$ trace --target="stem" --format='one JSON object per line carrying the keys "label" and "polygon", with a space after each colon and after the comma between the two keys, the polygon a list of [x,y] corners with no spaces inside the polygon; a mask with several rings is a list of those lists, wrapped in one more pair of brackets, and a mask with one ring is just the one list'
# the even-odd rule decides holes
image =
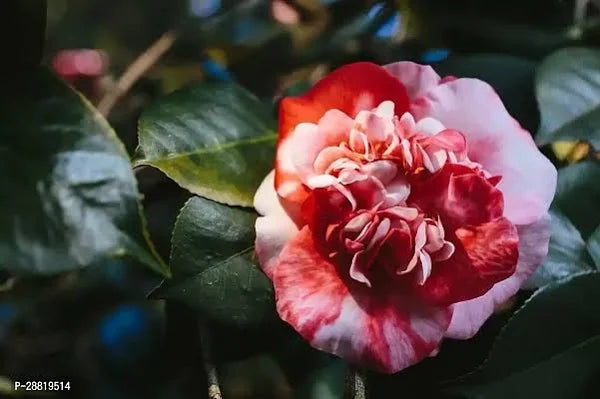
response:
{"label": "stem", "polygon": [[207,378],[208,390],[208,399],[222,399],[222,396],[218,379],[218,376],[216,367],[212,360],[211,349],[210,334],[204,322],[200,320],[199,326],[199,330],[201,345],[203,363]]}
{"label": "stem", "polygon": [[7,292],[11,290],[15,285],[17,281],[17,278],[15,277],[10,277],[5,281],[1,283],[0,284],[0,293]]}
{"label": "stem", "polygon": [[574,18],[574,24],[579,26],[580,25],[584,22],[586,15],[587,8],[589,1],[590,0],[575,0],[573,20]]}
{"label": "stem", "polygon": [[164,34],[147,49],[134,60],[125,71],[116,84],[104,96],[100,101],[97,108],[102,115],[107,116],[111,110],[121,97],[126,94],[139,78],[143,76],[171,47],[175,41],[177,36],[174,31],[169,31]]}
{"label": "stem", "polygon": [[593,150],[590,149],[590,145],[586,142],[577,142],[573,147],[565,159],[570,163],[575,163],[586,158]]}
{"label": "stem", "polygon": [[363,371],[357,368],[351,367],[349,371],[347,376],[346,387],[346,395],[345,395],[347,399],[367,399],[367,394],[365,380],[366,382],[366,377]]}

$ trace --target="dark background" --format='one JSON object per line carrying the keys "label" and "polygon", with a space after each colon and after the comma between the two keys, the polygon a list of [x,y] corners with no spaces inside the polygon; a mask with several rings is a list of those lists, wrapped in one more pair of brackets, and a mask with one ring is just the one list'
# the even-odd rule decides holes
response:
{"label": "dark background", "polygon": [[[533,93],[533,78],[536,65],[553,50],[567,45],[596,44],[598,22],[596,6],[589,4],[583,19],[576,18],[574,1],[549,0],[367,1],[352,0],[326,1],[288,1],[294,22],[288,23],[273,14],[270,1],[228,0],[49,0],[43,63],[80,90],[94,103],[99,102],[133,61],[167,31],[176,31],[177,41],[114,106],[108,117],[131,154],[135,150],[138,114],[156,97],[195,81],[236,81],[274,107],[282,96],[300,93],[326,72],[343,63],[364,59],[382,63],[406,59],[432,64],[442,74],[478,77],[489,81],[497,89],[511,113],[530,131],[536,132],[539,118]],[[179,306],[145,298],[161,279],[143,267],[127,260],[107,260],[84,270],[46,279],[15,279],[0,273],[0,375],[14,380],[71,381],[71,391],[54,395],[87,398],[187,398],[206,397],[206,382],[198,348],[199,338],[194,312]],[[241,331],[213,324],[213,343],[225,398],[337,397],[346,367],[323,354],[306,350],[306,344],[280,324],[267,332]],[[170,234],[174,218],[188,195],[155,170],[136,170],[152,237],[164,258],[168,258]],[[381,379],[372,390],[373,397],[410,397],[405,387],[416,387],[422,375],[434,373],[425,361],[417,370],[410,369],[400,380]],[[447,379],[479,361],[500,323],[493,321],[463,357],[465,365],[452,364]],[[10,394],[10,381],[0,376],[0,395]],[[463,350],[465,343],[449,343],[447,353]],[[388,388],[403,383],[405,391],[391,394]],[[329,378],[315,384],[314,373],[321,373]],[[10,63],[11,52],[3,54],[4,63]],[[93,69],[82,67],[81,63],[92,63]]]}

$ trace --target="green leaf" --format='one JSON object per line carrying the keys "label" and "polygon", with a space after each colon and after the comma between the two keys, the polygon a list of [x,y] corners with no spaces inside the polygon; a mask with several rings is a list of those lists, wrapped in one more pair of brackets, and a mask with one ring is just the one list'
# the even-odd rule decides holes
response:
{"label": "green leaf", "polygon": [[257,326],[272,316],[274,311],[273,292],[271,283],[256,265],[254,253],[254,223],[257,215],[251,210],[230,207],[199,197],[193,197],[184,206],[176,222],[173,232],[170,262],[174,278],[166,281],[151,295],[155,297],[173,300],[183,303],[220,322],[245,327]]}
{"label": "green leaf", "polygon": [[274,158],[275,125],[267,107],[245,90],[232,84],[202,84],[167,95],[151,106],[142,115],[139,125],[139,144],[136,164],[145,164],[158,168],[181,186],[198,195],[230,205],[251,206],[254,194],[262,180],[272,167]]}
{"label": "green leaf", "polygon": [[558,178],[557,191],[554,202],[554,206],[557,206],[573,223],[579,230],[584,239],[587,239],[600,223],[600,209],[598,206],[600,199],[600,162],[593,160],[589,160],[560,169],[558,173]]}
{"label": "green leaf", "polygon": [[545,261],[536,271],[528,281],[526,286],[533,287],[541,287],[578,273],[593,270],[587,263],[588,259],[587,257],[586,244],[578,230],[573,225],[568,218],[556,209],[550,209],[551,221],[551,236],[549,246],[548,255]]}
{"label": "green leaf", "polygon": [[577,140],[588,141],[596,148],[600,148],[600,50],[587,48],[567,48],[556,52],[544,60],[538,71],[536,79],[536,93],[541,115],[541,125],[536,139],[539,145],[562,140]]}
{"label": "green leaf", "polygon": [[84,99],[46,71],[40,70],[26,81],[19,92],[0,100],[2,115],[0,119],[0,210],[0,265],[13,273],[51,274],[87,266],[107,256],[129,255],[168,276],[167,268],[155,252],[146,232],[135,179],[126,152],[110,126]]}
{"label": "green leaf", "polygon": [[600,226],[598,226],[587,242],[587,247],[588,251],[594,262],[597,268],[600,269]]}
{"label": "green leaf", "polygon": [[498,337],[481,372],[473,376],[467,385],[449,388],[452,392],[459,392],[468,397],[503,398],[511,397],[520,398],[588,398],[590,393],[586,390],[596,378],[600,346],[600,273],[589,273],[571,277],[557,284],[550,285],[534,294],[519,311],[517,311]]}

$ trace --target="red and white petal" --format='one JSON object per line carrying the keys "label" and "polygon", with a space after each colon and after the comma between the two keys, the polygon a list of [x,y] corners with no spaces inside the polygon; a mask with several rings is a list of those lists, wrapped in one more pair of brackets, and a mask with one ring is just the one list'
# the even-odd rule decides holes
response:
{"label": "red and white petal", "polygon": [[444,149],[461,155],[466,152],[467,146],[466,140],[464,136],[458,131],[449,129],[445,129],[437,134],[422,141],[422,145],[427,146],[431,146]]}
{"label": "red and white petal", "polygon": [[[290,154],[297,150],[293,147],[296,140],[289,141],[288,138],[300,123],[318,123],[323,116],[330,110],[335,110],[339,114],[344,114],[353,119],[360,111],[373,109],[383,102],[388,100],[394,103],[394,109],[401,114],[407,111],[409,107],[409,100],[405,88],[402,83],[381,67],[371,63],[361,62],[346,65],[337,69],[318,82],[304,95],[300,97],[288,97],[282,100],[279,111],[279,138],[277,146],[276,171],[275,183],[278,194],[290,201],[298,203],[302,202],[307,196],[307,191],[296,174]],[[326,119],[321,127],[326,130],[329,126],[339,130],[336,123],[328,124]],[[324,131],[325,136],[330,136],[329,132]]]}
{"label": "red and white petal", "polygon": [[518,260],[519,241],[518,232],[508,219],[502,217],[486,223],[476,226],[463,227],[456,232],[457,239],[454,243],[456,251],[448,260],[437,263],[429,279],[421,286],[417,287],[417,291],[424,300],[433,304],[446,305],[478,297],[490,290],[495,284],[514,274]]}
{"label": "red and white petal", "polygon": [[255,225],[256,233],[255,248],[258,259],[262,269],[269,278],[272,278],[273,271],[279,255],[281,251],[290,239],[298,232],[298,228],[287,214],[280,202],[274,187],[274,171],[271,171],[263,181],[258,189],[254,199],[254,205],[257,211],[261,216],[257,218]]}
{"label": "red and white petal", "polygon": [[[339,111],[335,110],[330,110],[320,120],[318,124],[306,123],[299,124],[291,135],[286,139],[291,142],[291,146],[283,146],[281,150],[278,154],[278,158],[291,157],[296,172],[301,181],[306,184],[310,177],[316,175],[315,166],[316,160],[321,152],[329,147],[337,146],[342,142],[347,141],[349,133],[353,126],[354,122],[351,118]],[[288,162],[283,162],[284,166]]]}
{"label": "red and white petal", "polygon": [[510,277],[496,284],[485,294],[474,299],[454,304],[454,311],[451,323],[446,333],[446,337],[457,339],[468,339],[474,336],[485,322],[492,314],[495,308],[501,305],[517,293],[521,286],[544,260],[547,255],[550,232],[550,217],[546,214],[543,218],[533,224],[522,226],[517,226],[519,237],[519,259],[515,273]]}
{"label": "red and white petal", "polygon": [[293,203],[299,204],[303,202],[309,194],[308,188],[304,186],[296,170],[292,154],[294,154],[294,141],[289,140],[280,140],[278,145],[276,157],[274,183],[277,193],[282,197]]}
{"label": "red and white petal", "polygon": [[447,328],[451,315],[450,308],[421,307],[410,298],[401,296],[402,290],[372,290],[363,284],[343,279],[334,265],[317,251],[310,230],[305,226],[289,243],[281,253],[273,278],[279,315],[296,329],[314,347],[337,355],[350,362],[384,372],[393,373],[416,363],[434,352]]}
{"label": "red and white petal", "polygon": [[348,135],[354,124],[354,120],[342,112],[336,109],[327,111],[317,124],[304,122],[298,124],[290,134],[279,140],[276,157],[276,187],[279,195],[293,202],[300,203],[306,198],[308,191],[305,186],[309,178],[315,174],[315,163],[321,151],[331,146],[337,146],[342,142],[348,140]]}
{"label": "red and white petal", "polygon": [[[419,97],[440,83],[440,76],[435,72],[431,66],[422,65],[407,61],[402,61],[383,66],[386,70],[403,83],[407,90],[409,98],[413,100]],[[402,113],[397,113],[398,115],[402,115]]]}
{"label": "red and white petal", "polygon": [[457,130],[465,135],[468,145],[468,155],[470,159],[481,164],[485,170],[494,175],[502,175],[502,180],[497,187],[504,193],[505,207],[505,215],[515,224],[529,224],[536,221],[547,212],[555,192],[557,171],[547,158],[540,153],[531,137],[507,111],[501,100],[491,86],[484,82],[476,79],[456,79],[432,88],[423,96],[415,101],[411,106],[411,110],[417,119],[433,117],[442,122],[446,127]]}
{"label": "red and white petal", "polygon": [[367,62],[359,62],[342,66],[329,74],[314,85],[307,93],[300,97],[288,97],[282,100],[279,113],[279,131],[280,139],[284,139],[298,124],[303,122],[316,123],[328,110],[335,109],[339,110],[353,118],[362,110],[372,110],[388,99],[394,103],[396,113],[400,115],[407,111],[409,107],[409,100],[406,89],[402,83],[381,66]]}
{"label": "red and white petal", "polygon": [[411,192],[408,202],[429,214],[439,215],[446,229],[453,231],[465,225],[477,225],[488,222],[503,215],[503,197],[501,192],[483,177],[464,165],[454,164],[447,164],[435,174],[421,181],[415,182],[411,187]]}

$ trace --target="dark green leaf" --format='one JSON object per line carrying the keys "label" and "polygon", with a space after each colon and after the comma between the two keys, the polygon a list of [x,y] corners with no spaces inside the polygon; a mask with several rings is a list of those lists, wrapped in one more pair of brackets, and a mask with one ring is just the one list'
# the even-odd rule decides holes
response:
{"label": "dark green leaf", "polygon": [[308,374],[296,393],[295,397],[299,399],[340,399],[344,398],[345,385],[346,375],[348,371],[348,367],[342,359],[334,357],[328,357],[327,361],[323,361],[321,365],[316,367]]}
{"label": "dark green leaf", "polygon": [[274,123],[267,108],[253,96],[238,86],[221,84],[202,84],[167,95],[147,109],[142,115],[139,126],[139,144],[136,164],[148,164],[159,169],[183,187],[196,194],[213,200],[231,205],[251,206],[254,194],[263,178],[272,167],[274,156],[275,130]]}
{"label": "dark green leaf", "polygon": [[573,223],[579,230],[584,239],[587,239],[600,223],[600,209],[598,206],[600,199],[600,163],[593,160],[589,160],[560,169],[558,175],[558,180],[557,191],[554,203]]}
{"label": "dark green leaf", "polygon": [[590,142],[595,148],[600,148],[600,50],[585,48],[567,48],[556,52],[547,58],[539,68],[536,79],[536,94],[541,114],[541,126],[536,138],[539,144],[562,140],[581,140]]}
{"label": "dark green leaf", "polygon": [[587,242],[587,248],[590,255],[595,263],[596,267],[600,269],[600,226],[598,226]]}
{"label": "dark green leaf", "polygon": [[597,374],[600,352],[600,273],[589,273],[572,277],[557,284],[550,285],[534,294],[509,322],[500,334],[490,353],[489,357],[481,372],[472,377],[468,385],[451,388],[452,391],[459,392],[469,397],[502,398],[589,398],[589,388]]}
{"label": "dark green leaf", "polygon": [[294,389],[294,397],[300,399],[323,399],[343,398],[347,374],[349,370],[346,362],[338,357],[318,350],[314,348],[286,323],[281,322],[286,326],[287,333],[277,342],[272,352],[285,372],[291,385]]}
{"label": "dark green leaf", "polygon": [[591,266],[587,264],[587,257],[586,244],[578,230],[573,225],[568,218],[559,211],[555,209],[550,209],[552,233],[551,234],[548,255],[544,263],[540,266],[526,284],[531,287],[541,287],[569,276],[583,272],[592,270]]}
{"label": "dark green leaf", "polygon": [[272,284],[256,265],[254,253],[254,223],[256,216],[253,211],[230,207],[199,197],[193,197],[182,209],[174,227],[170,262],[174,278],[166,281],[153,293],[154,297],[175,300],[185,304],[220,322],[242,326],[256,326],[271,317],[274,311]]}
{"label": "dark green leaf", "polygon": [[2,182],[0,193],[0,264],[10,272],[50,274],[87,266],[108,255],[130,255],[164,274],[168,274],[166,267],[155,252],[145,230],[136,182],[125,150],[109,125],[83,98],[45,71],[40,71],[28,79],[20,91],[9,98],[0,101],[1,116],[0,121],[0,178]]}

